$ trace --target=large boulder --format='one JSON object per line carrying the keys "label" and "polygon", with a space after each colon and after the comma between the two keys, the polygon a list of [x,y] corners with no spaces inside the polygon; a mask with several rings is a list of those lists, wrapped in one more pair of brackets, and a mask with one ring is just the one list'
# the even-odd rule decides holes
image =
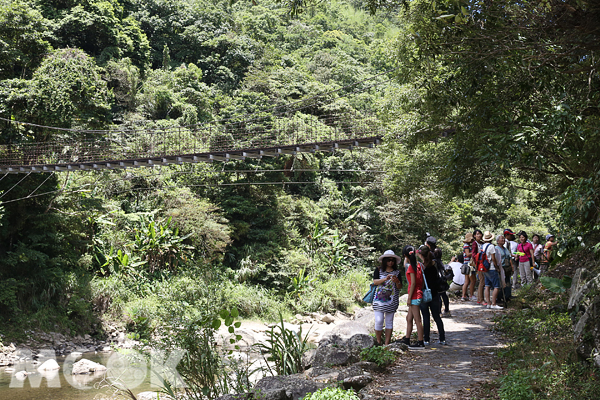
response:
{"label": "large boulder", "polygon": [[283,376],[266,377],[257,382],[254,388],[255,399],[268,400],[300,400],[309,393],[313,393],[319,389],[325,387],[325,385],[309,380],[302,374],[294,374],[296,375]]}
{"label": "large boulder", "polygon": [[77,362],[73,364],[72,373],[73,375],[88,374],[98,372],[106,371],[107,368],[103,365],[86,359],[82,359]]}
{"label": "large boulder", "polygon": [[53,359],[50,359],[46,361],[36,369],[40,372],[47,371],[52,371],[60,369],[60,367],[57,362]]}
{"label": "large boulder", "polygon": [[[310,360],[308,357],[304,360],[305,366],[343,366],[360,361],[360,353],[363,349],[373,347],[375,343],[374,338],[365,332],[350,334],[350,330],[349,333],[339,332],[333,332],[321,341],[319,346],[314,353],[310,355]],[[353,320],[348,323],[355,323]]]}
{"label": "large boulder", "polygon": [[358,375],[360,376],[355,376],[344,379],[342,383],[342,387],[347,390],[350,389],[354,389],[356,392],[367,386],[373,380],[372,376],[368,375]]}
{"label": "large boulder", "polygon": [[323,366],[316,366],[308,369],[304,371],[304,375],[308,377],[308,378],[312,378],[323,375],[328,374],[335,371],[334,369],[329,367]]}
{"label": "large boulder", "polygon": [[374,347],[375,343],[375,339],[374,337],[364,333],[357,333],[352,336],[346,341],[346,345],[351,348],[362,349]]}
{"label": "large boulder", "polygon": [[593,359],[597,366],[600,366],[600,356],[597,349],[600,349],[600,274],[592,273],[584,268],[580,268],[575,271],[571,287],[568,309],[572,316],[574,325],[574,340],[578,343],[577,352],[582,358],[589,359]]}
{"label": "large boulder", "polygon": [[361,309],[356,309],[354,316],[354,322],[355,322],[367,329],[368,333],[374,333],[374,328],[375,320],[373,311],[372,306],[368,306]]}
{"label": "large boulder", "polygon": [[352,362],[353,361],[351,352],[345,347],[336,347],[335,345],[331,345],[327,344],[329,345],[319,346],[316,350],[312,364],[314,366],[342,366]]}
{"label": "large boulder", "polygon": [[316,352],[316,349],[308,349],[302,356],[302,366],[304,369],[308,369],[314,364],[314,360]]}

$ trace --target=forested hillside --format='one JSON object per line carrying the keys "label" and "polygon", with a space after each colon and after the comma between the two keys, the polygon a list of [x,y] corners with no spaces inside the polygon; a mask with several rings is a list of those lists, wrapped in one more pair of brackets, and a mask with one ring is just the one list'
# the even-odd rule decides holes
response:
{"label": "forested hillside", "polygon": [[419,0],[394,4],[359,1],[308,2],[169,0],[0,0],[0,145],[78,138],[76,131],[56,131],[46,127],[77,129],[139,128],[144,129],[278,117],[276,109],[305,100],[293,115],[307,121],[332,112],[360,117],[375,116],[387,132],[381,145],[374,149],[294,155],[222,163],[190,164],[112,171],[89,171],[0,176],[0,333],[13,337],[24,328],[104,335],[103,325],[110,321],[121,325],[133,337],[149,341],[158,329],[200,322],[224,309],[237,309],[244,318],[278,319],[278,315],[353,309],[363,296],[378,256],[388,248],[400,253],[405,244],[421,244],[429,234],[437,237],[446,262],[461,249],[464,234],[477,228],[499,234],[505,228],[558,236],[561,255],[583,245],[593,250],[600,232],[598,198],[600,188],[597,29],[598,6],[592,1],[476,2]]}

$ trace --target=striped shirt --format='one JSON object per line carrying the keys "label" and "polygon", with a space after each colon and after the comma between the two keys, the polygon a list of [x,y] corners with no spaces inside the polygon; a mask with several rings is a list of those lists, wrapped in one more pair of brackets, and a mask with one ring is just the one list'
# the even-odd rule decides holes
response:
{"label": "striped shirt", "polygon": [[467,243],[464,243],[463,247],[463,251],[464,263],[469,263],[471,257],[470,256],[467,256],[466,250],[467,250],[471,251],[472,249],[471,244]]}
{"label": "striped shirt", "polygon": [[[399,291],[391,279],[390,279],[378,286],[373,303],[373,310],[386,313],[392,313],[397,311],[399,304]],[[380,271],[380,279],[384,279],[389,275],[394,275],[398,277],[400,272],[397,270],[389,272]]]}

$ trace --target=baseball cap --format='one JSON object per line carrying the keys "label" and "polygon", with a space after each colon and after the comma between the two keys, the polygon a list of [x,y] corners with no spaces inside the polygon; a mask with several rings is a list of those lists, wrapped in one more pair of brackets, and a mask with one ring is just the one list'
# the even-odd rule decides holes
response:
{"label": "baseball cap", "polygon": [[512,235],[516,235],[515,234],[511,229],[507,228],[508,229],[505,229],[503,233],[504,233],[504,235],[508,234]]}
{"label": "baseball cap", "polygon": [[547,234],[546,237],[547,242],[551,237],[553,237],[555,236],[551,234]]}

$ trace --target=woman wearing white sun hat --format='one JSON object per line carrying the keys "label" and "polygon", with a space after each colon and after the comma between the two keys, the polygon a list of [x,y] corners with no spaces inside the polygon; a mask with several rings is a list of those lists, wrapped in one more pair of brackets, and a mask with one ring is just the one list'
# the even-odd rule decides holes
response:
{"label": "woman wearing white sun hat", "polygon": [[402,259],[391,250],[387,250],[378,259],[380,264],[375,270],[373,274],[373,284],[378,285],[373,302],[373,307],[375,315],[375,330],[377,343],[381,346],[384,321],[385,318],[385,345],[389,344],[392,336],[394,315],[398,308],[399,304],[399,293],[402,283],[400,272],[397,267]]}

